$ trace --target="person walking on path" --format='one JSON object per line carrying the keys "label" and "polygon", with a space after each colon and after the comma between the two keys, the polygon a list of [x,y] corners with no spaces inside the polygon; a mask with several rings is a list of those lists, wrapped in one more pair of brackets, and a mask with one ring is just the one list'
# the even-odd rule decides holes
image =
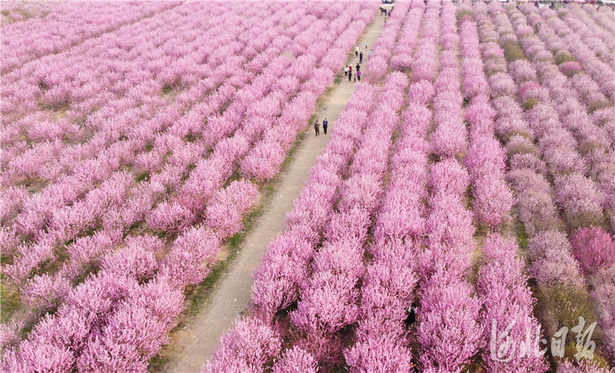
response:
{"label": "person walking on path", "polygon": [[368,60],[370,58],[372,53],[372,49],[370,49],[368,53]]}
{"label": "person walking on path", "polygon": [[359,63],[362,63],[363,56],[363,52],[361,51],[359,55]]}
{"label": "person walking on path", "polygon": [[318,119],[314,124],[315,136],[318,136],[320,131],[320,125],[318,121]]}
{"label": "person walking on path", "polygon": [[385,25],[387,21],[387,18],[385,15],[384,21]]}
{"label": "person walking on path", "polygon": [[355,56],[359,57],[358,56],[359,48],[357,44],[355,47]]}
{"label": "person walking on path", "polygon": [[365,49],[369,48],[368,47],[368,40],[366,40],[365,43]]}
{"label": "person walking on path", "polygon": [[357,77],[357,80],[360,81],[361,79],[361,71],[359,70],[357,70],[357,75],[356,73]]}
{"label": "person walking on path", "polygon": [[323,129],[324,135],[327,135],[328,123],[327,119],[325,118],[323,122]]}
{"label": "person walking on path", "polygon": [[349,74],[352,75],[352,67],[353,66],[349,65]]}
{"label": "person walking on path", "polygon": [[348,65],[347,64],[344,68],[344,75],[346,76],[348,75],[349,69]]}
{"label": "person walking on path", "polygon": [[361,66],[359,65],[361,64],[357,63],[356,68],[357,72],[359,70]]}
{"label": "person walking on path", "polygon": [[351,81],[352,81],[352,72],[350,69],[348,76],[348,80]]}

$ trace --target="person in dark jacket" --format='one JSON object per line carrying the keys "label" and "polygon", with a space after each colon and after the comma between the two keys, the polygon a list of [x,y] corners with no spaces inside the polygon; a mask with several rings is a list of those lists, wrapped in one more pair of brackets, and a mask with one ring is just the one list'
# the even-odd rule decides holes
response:
{"label": "person in dark jacket", "polygon": [[315,135],[318,136],[320,131],[320,125],[318,121],[318,119],[314,124]]}
{"label": "person in dark jacket", "polygon": [[325,118],[323,122],[323,129],[324,135],[327,135],[328,124],[328,120]]}
{"label": "person in dark jacket", "polygon": [[413,302],[406,312],[407,313],[407,317],[405,321],[407,327],[411,326],[416,320],[416,313],[418,309],[417,305]]}

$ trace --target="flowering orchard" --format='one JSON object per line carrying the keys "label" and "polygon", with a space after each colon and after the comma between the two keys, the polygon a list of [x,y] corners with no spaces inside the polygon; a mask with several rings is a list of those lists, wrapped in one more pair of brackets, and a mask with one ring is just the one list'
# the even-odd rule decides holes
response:
{"label": "flowering orchard", "polygon": [[353,372],[443,372],[477,371],[500,372],[604,372],[612,368],[615,357],[615,266],[612,258],[615,251],[613,202],[615,198],[614,30],[606,19],[613,11],[574,6],[557,11],[494,3],[397,2],[365,66],[366,83],[358,84],[292,211],[287,216],[286,230],[272,241],[255,277],[249,312],[226,334],[204,372],[250,371],[303,372],[346,370]]}
{"label": "flowering orchard", "polygon": [[[225,336],[203,372],[443,372],[606,372],[615,367],[615,34],[612,10],[576,5],[555,10],[515,4],[398,0],[362,69],[365,73],[333,127],[332,134],[286,220],[286,230],[270,243],[254,279],[250,307]],[[144,371],[168,341],[190,289],[206,279],[258,200],[262,186],[277,174],[298,136],[307,126],[320,98],[346,64],[349,53],[370,23],[378,21],[378,2],[170,2],[2,3],[1,191],[0,236],[3,314],[0,336],[3,372]]]}
{"label": "flowering orchard", "polygon": [[[348,51],[378,10],[375,3],[333,4],[326,8],[312,2],[221,3],[217,2],[67,3],[10,6],[3,14],[2,75],[2,203],[0,243],[2,251],[2,294],[18,299],[12,319],[2,323],[2,371],[19,372],[46,371],[146,371],[150,359],[159,353],[184,306],[185,288],[204,280],[218,261],[225,241],[243,229],[243,219],[258,199],[260,186],[276,174],[294,142],[315,110],[316,102],[344,64]],[[28,13],[27,20],[14,15]]]}

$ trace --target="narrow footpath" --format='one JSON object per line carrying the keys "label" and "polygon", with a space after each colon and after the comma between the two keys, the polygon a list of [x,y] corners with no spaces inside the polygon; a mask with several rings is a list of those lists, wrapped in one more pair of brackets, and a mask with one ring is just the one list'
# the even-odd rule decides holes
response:
{"label": "narrow footpath", "polygon": [[[321,123],[326,117],[329,122],[329,134],[325,136],[321,130],[320,136],[315,136],[313,129],[309,128],[306,135],[293,156],[287,169],[281,176],[272,200],[245,239],[236,258],[229,264],[228,269],[217,281],[198,314],[189,323],[186,328],[175,332],[172,344],[165,354],[170,361],[163,367],[163,372],[198,373],[213,353],[221,335],[233,325],[233,321],[246,309],[249,303],[253,281],[252,275],[258,267],[270,241],[285,229],[286,214],[292,209],[294,201],[299,195],[317,158],[324,150],[339,115],[345,107],[348,100],[354,91],[356,84],[343,77],[340,83],[335,84],[332,90],[317,112],[316,119]],[[363,64],[366,62],[369,49],[365,49],[365,41],[368,41],[369,48],[373,48],[384,27],[384,18],[377,12],[372,22],[367,27],[357,42],[364,55]],[[357,65],[358,59],[353,53],[347,64]]]}

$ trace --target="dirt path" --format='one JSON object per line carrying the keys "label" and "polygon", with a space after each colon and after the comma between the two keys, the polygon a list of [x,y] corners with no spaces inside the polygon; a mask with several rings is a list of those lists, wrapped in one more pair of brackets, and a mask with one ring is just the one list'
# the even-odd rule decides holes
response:
{"label": "dirt path", "polygon": [[[227,271],[219,278],[199,313],[185,329],[177,331],[173,338],[174,342],[169,351],[169,361],[164,368],[164,372],[199,373],[202,367],[212,355],[222,334],[231,327],[233,322],[246,308],[249,303],[253,281],[252,274],[257,269],[266,250],[267,244],[280,233],[284,231],[286,214],[292,209],[294,201],[299,195],[317,158],[323,151],[329,139],[329,135],[314,136],[314,132],[310,129],[294,155],[288,168],[282,176],[272,199],[250,233],[246,237],[236,258],[230,264]],[[330,121],[329,130],[335,130],[335,123],[354,90],[356,84],[343,77],[342,81],[335,86],[316,114],[316,118],[321,122],[325,117]],[[369,48],[373,47],[383,28],[383,19],[378,12],[374,20],[366,29],[358,41],[360,49],[364,52],[364,64],[367,57],[369,49],[365,49],[365,39],[369,42]],[[358,58],[353,55],[348,62],[356,65]]]}

